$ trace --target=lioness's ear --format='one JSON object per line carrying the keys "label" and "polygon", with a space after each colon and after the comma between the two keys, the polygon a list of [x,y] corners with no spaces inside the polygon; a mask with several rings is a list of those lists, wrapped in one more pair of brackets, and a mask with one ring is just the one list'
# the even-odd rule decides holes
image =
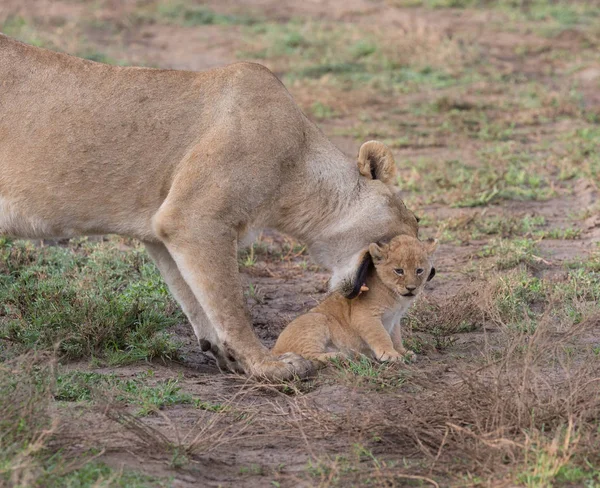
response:
{"label": "lioness's ear", "polygon": [[358,158],[358,167],[360,174],[370,179],[376,179],[388,184],[393,184],[396,173],[396,168],[393,156],[389,148],[380,142],[376,141],[370,141],[363,144],[360,148]]}
{"label": "lioness's ear", "polygon": [[382,260],[383,258],[382,250],[377,243],[372,243],[371,245],[370,243],[368,250],[373,262],[378,262]]}
{"label": "lioness's ear", "polygon": [[427,281],[431,281],[435,275],[436,273],[436,271],[434,267],[432,267],[429,275],[427,279]]}
{"label": "lioness's ear", "polygon": [[373,263],[370,252],[366,250],[361,257],[360,264],[357,270],[351,287],[344,294],[346,298],[351,299],[356,298],[360,294],[361,288],[366,281],[369,270]]}

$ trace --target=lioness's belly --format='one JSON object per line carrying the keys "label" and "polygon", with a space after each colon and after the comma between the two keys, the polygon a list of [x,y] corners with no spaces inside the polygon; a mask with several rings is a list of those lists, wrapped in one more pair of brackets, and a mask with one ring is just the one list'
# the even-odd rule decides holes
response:
{"label": "lioness's belly", "polygon": [[28,214],[22,207],[22,205],[16,204],[5,198],[0,195],[0,235],[7,235],[16,237],[31,238],[56,237],[69,237],[73,236],[65,228],[65,232],[60,232],[60,229],[55,229],[52,223],[38,216]]}

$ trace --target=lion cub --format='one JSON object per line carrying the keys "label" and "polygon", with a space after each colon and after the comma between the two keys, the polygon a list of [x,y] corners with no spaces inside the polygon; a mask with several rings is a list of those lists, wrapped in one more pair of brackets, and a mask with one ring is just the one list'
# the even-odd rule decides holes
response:
{"label": "lion cub", "polygon": [[402,235],[394,238],[387,244],[370,244],[364,260],[372,262],[367,273],[362,292],[356,299],[348,299],[338,293],[332,293],[319,305],[290,323],[279,337],[273,349],[274,354],[293,352],[318,362],[325,362],[328,358],[353,355],[361,353],[380,361],[396,361],[407,355],[414,360],[415,354],[403,347],[399,322],[415,299],[424,287],[425,283],[434,277],[435,271],[431,259],[438,242],[432,239],[423,242],[411,236]]}

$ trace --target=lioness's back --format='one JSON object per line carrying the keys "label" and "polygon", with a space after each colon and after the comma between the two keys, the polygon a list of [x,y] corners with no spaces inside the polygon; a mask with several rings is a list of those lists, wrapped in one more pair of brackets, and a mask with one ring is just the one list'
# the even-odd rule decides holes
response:
{"label": "lioness's back", "polygon": [[[283,158],[292,157],[285,151],[300,153],[304,119],[286,90],[270,71],[253,63],[242,63],[200,72],[110,66],[26,45],[0,34],[0,107],[0,207],[0,232],[32,237],[112,232],[150,238],[150,220],[167,196],[179,165],[189,153],[197,160],[197,181],[214,188],[211,178],[240,180],[239,166],[242,154],[253,154],[264,174],[275,171]],[[224,147],[235,147],[241,155],[229,158],[229,167],[223,165],[222,158],[212,158],[212,152],[222,153]],[[278,143],[283,150],[277,151],[268,145]],[[19,221],[19,229],[10,226]]]}

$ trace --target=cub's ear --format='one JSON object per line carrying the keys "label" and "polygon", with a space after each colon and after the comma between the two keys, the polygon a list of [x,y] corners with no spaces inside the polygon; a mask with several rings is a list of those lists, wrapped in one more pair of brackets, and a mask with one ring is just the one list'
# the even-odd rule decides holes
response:
{"label": "cub's ear", "polygon": [[360,259],[360,263],[351,284],[347,288],[343,293],[346,298],[350,299],[354,299],[360,294],[361,288],[364,284],[367,278],[368,273],[371,266],[373,266],[373,262],[371,255],[369,251],[365,251]]}
{"label": "cub's ear", "polygon": [[438,242],[436,239],[432,238],[428,238],[424,243],[425,248],[428,254],[430,255],[434,253],[438,246]]}
{"label": "cub's ear", "polygon": [[358,167],[360,174],[370,179],[379,180],[386,184],[393,184],[396,174],[396,167],[393,156],[389,148],[380,142],[376,141],[370,141],[363,144],[360,148],[358,158]]}
{"label": "cub's ear", "polygon": [[368,250],[370,255],[374,263],[381,261],[383,259],[383,255],[381,247],[377,244],[376,243],[372,243],[371,245],[370,243]]}
{"label": "cub's ear", "polygon": [[432,267],[429,275],[427,279],[427,281],[431,281],[435,275],[436,273],[436,271],[434,267]]}

